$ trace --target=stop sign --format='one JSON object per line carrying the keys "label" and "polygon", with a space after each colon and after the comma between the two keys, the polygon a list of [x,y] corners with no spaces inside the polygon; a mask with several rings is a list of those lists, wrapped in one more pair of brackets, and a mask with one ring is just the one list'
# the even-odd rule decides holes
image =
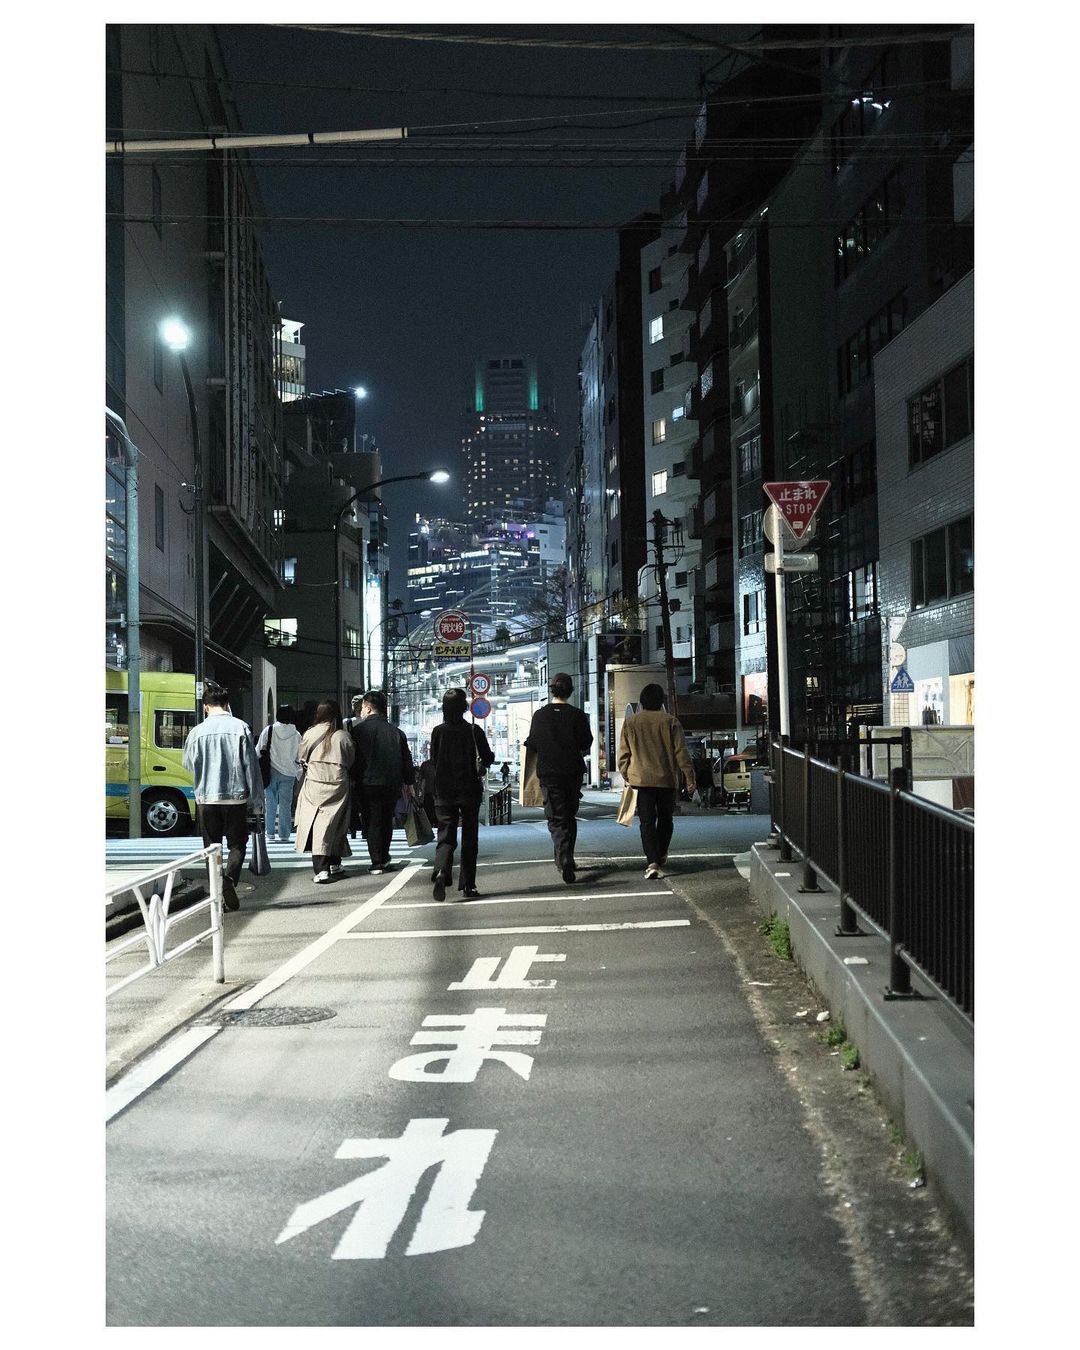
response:
{"label": "stop sign", "polygon": [[437,638],[445,642],[455,642],[463,640],[468,628],[468,618],[464,613],[457,611],[446,611],[436,617],[434,624],[434,631]]}

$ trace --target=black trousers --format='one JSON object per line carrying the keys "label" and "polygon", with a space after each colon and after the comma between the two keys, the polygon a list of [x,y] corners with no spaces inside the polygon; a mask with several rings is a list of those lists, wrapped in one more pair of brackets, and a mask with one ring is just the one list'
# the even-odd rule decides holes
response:
{"label": "black trousers", "polygon": [[434,873],[442,873],[447,880],[451,880],[459,823],[461,831],[461,859],[458,888],[462,890],[475,887],[478,846],[479,817],[482,798],[455,802],[435,801],[437,823],[437,843],[433,869]]}
{"label": "black trousers", "polygon": [[363,829],[372,866],[385,866],[390,860],[390,848],[393,831],[394,808],[401,793],[401,787],[366,787],[361,790],[360,807]]}
{"label": "black trousers", "polygon": [[198,803],[198,815],[204,847],[227,840],[228,851],[224,866],[224,874],[235,884],[240,878],[248,841],[247,804],[236,804]]}
{"label": "black trousers", "polygon": [[554,848],[554,859],[560,870],[574,866],[574,856],[577,834],[577,820],[576,813],[582,796],[580,777],[564,777],[541,782],[545,814]]}
{"label": "black trousers", "polygon": [[331,854],[323,855],[313,855],[313,870],[316,875],[323,871],[327,870],[332,866],[339,866],[341,863],[341,855],[335,855]]}
{"label": "black trousers", "polygon": [[673,819],[675,799],[675,789],[656,787],[638,787],[637,792],[637,809],[641,841],[647,864],[661,864],[667,855],[673,831]]}

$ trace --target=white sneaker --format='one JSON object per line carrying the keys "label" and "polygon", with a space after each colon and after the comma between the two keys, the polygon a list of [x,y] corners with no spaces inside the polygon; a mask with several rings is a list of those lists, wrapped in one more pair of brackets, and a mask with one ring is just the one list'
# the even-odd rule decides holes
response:
{"label": "white sneaker", "polygon": [[328,870],[324,870],[315,875],[314,880],[316,884],[329,882],[331,879],[331,872]]}
{"label": "white sneaker", "polygon": [[661,879],[664,875],[660,868],[655,864],[649,864],[645,870],[645,879],[652,880]]}
{"label": "white sneaker", "polygon": [[338,864],[329,866],[329,874],[332,876],[343,875],[344,869],[342,865]]}

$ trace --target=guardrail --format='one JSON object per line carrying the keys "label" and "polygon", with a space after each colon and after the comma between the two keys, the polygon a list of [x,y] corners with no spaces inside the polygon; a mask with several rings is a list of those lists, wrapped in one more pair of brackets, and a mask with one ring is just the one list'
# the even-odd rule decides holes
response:
{"label": "guardrail", "polygon": [[890,976],[885,998],[916,997],[910,981],[913,968],[970,1020],[974,1019],[974,821],[911,793],[910,769],[894,767],[888,784],[850,772],[850,761],[845,754],[836,765],[814,757],[809,744],[796,753],[783,738],[771,746],[773,818],[779,838],[781,860],[792,861],[792,847],[803,856],[802,893],[819,892],[818,873],[840,894],[837,936],[858,936],[860,917],[890,943]]}
{"label": "guardrail", "polygon": [[[111,947],[106,956],[106,966],[143,942],[148,954],[147,964],[116,981],[106,989],[106,999],[145,975],[187,952],[208,937],[212,940],[214,980],[219,983],[224,983],[224,932],[223,927],[221,849],[218,843],[197,852],[175,860],[155,870],[141,874],[133,881],[129,879],[106,890],[106,905],[112,904],[118,895],[134,892],[142,915],[143,929]],[[175,879],[181,869],[206,860],[209,876],[209,896],[173,915],[169,911]],[[209,926],[170,950],[167,945],[169,934],[175,926],[205,912],[209,913]],[[165,886],[154,886],[163,879]]]}
{"label": "guardrail", "polygon": [[489,793],[487,800],[487,825],[493,825],[512,824],[512,789],[507,786]]}

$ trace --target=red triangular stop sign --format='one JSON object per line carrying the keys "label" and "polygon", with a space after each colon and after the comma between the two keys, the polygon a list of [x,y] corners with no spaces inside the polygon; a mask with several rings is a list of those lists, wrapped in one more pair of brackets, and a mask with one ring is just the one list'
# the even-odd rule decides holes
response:
{"label": "red triangular stop sign", "polygon": [[799,481],[769,482],[763,484],[764,491],[776,506],[781,516],[795,538],[801,539],[822,503],[830,487],[829,480],[797,480]]}

